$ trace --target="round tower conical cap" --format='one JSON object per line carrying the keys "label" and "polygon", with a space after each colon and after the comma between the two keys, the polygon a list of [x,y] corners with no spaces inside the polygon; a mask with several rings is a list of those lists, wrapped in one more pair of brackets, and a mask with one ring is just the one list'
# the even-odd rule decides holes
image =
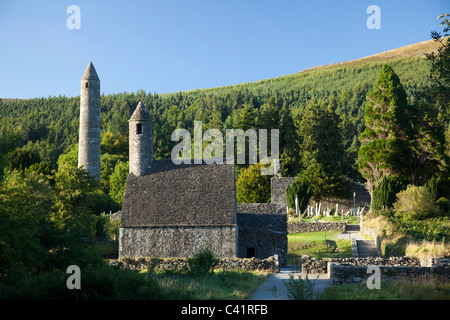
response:
{"label": "round tower conical cap", "polygon": [[134,112],[129,121],[150,121],[152,120],[148,111],[142,102],[143,101],[140,101]]}
{"label": "round tower conical cap", "polygon": [[95,80],[99,81],[100,80],[96,72],[94,65],[90,62],[85,71],[81,79],[84,80]]}

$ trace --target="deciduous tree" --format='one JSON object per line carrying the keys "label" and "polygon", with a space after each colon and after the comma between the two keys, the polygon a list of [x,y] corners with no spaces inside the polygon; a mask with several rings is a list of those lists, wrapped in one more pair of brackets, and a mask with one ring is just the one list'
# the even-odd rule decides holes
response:
{"label": "deciduous tree", "polygon": [[250,165],[248,168],[242,169],[238,178],[236,182],[236,197],[238,203],[266,203],[270,202],[271,197],[270,190],[270,178],[273,176],[267,175],[261,175],[261,169],[263,165],[260,163],[254,165]]}

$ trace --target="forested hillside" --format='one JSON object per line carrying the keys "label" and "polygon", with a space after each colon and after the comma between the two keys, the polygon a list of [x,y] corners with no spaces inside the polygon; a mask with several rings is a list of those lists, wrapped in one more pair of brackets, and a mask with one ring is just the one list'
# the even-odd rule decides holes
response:
{"label": "forested hillside", "polygon": [[[213,128],[221,129],[224,135],[227,128],[251,128],[280,129],[280,148],[282,173],[286,176],[297,175],[302,167],[301,135],[307,122],[302,120],[306,108],[321,108],[333,114],[332,134],[339,138],[336,148],[340,153],[342,175],[363,181],[355,165],[360,143],[357,139],[365,129],[364,118],[366,95],[373,87],[384,63],[388,62],[400,79],[411,104],[422,95],[427,96],[428,76],[431,66],[423,54],[435,43],[431,40],[423,43],[424,50],[414,49],[408,53],[388,54],[384,60],[379,55],[355,61],[308,70],[284,77],[231,86],[160,95],[142,90],[134,93],[120,93],[101,96],[102,146],[102,183],[105,191],[110,192],[110,178],[118,162],[123,166],[128,161],[127,139],[129,118],[139,101],[143,101],[154,120],[154,150],[156,158],[170,158],[170,153],[176,142],[171,141],[171,134],[175,128],[185,128],[192,131],[194,120],[203,122],[204,129]],[[55,169],[59,160],[75,164],[79,119],[80,97],[64,97],[60,96],[25,100],[6,100],[0,103],[0,132],[10,132],[20,130],[21,139],[20,146],[32,162],[45,162]],[[324,141],[315,141],[319,144]]]}

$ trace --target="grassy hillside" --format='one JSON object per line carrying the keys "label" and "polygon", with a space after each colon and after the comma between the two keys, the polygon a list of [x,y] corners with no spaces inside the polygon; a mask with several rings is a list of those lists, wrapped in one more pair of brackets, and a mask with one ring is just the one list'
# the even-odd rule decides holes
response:
{"label": "grassy hillside", "polygon": [[[204,94],[247,89],[257,93],[272,92],[278,88],[304,89],[309,90],[314,88],[327,86],[330,91],[337,91],[344,86],[349,89],[357,82],[372,86],[378,76],[379,69],[382,64],[387,63],[392,65],[402,80],[402,82],[410,83],[414,82],[418,86],[423,85],[425,80],[423,76],[428,74],[428,63],[425,58],[425,54],[437,51],[440,45],[439,42],[432,40],[425,41],[380,53],[354,60],[320,66],[316,66],[293,74],[280,77],[253,82],[221,87],[189,91],[185,92],[187,94]],[[167,94],[168,97],[173,94]],[[355,75],[356,79],[352,80]]]}
{"label": "grassy hillside", "polygon": [[388,62],[396,59],[403,58],[416,58],[414,57],[424,58],[425,54],[429,54],[433,52],[436,52],[440,45],[440,43],[436,41],[432,40],[428,40],[398,48],[383,52],[372,55],[358,59],[344,62],[321,66],[313,67],[301,72],[321,69],[326,68],[345,65],[346,66],[353,66],[362,65],[371,62]]}

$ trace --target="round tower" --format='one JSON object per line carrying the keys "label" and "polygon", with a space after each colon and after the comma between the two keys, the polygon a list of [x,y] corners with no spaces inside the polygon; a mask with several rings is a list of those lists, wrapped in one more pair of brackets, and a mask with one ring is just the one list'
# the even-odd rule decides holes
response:
{"label": "round tower", "polygon": [[137,176],[143,176],[149,174],[151,170],[153,159],[153,125],[152,120],[147,110],[142,102],[139,103],[129,121],[129,172]]}
{"label": "round tower", "polygon": [[100,80],[92,63],[90,62],[81,79],[80,110],[79,144],[78,159],[78,168],[83,166],[90,175],[98,180],[100,180],[100,102]]}

